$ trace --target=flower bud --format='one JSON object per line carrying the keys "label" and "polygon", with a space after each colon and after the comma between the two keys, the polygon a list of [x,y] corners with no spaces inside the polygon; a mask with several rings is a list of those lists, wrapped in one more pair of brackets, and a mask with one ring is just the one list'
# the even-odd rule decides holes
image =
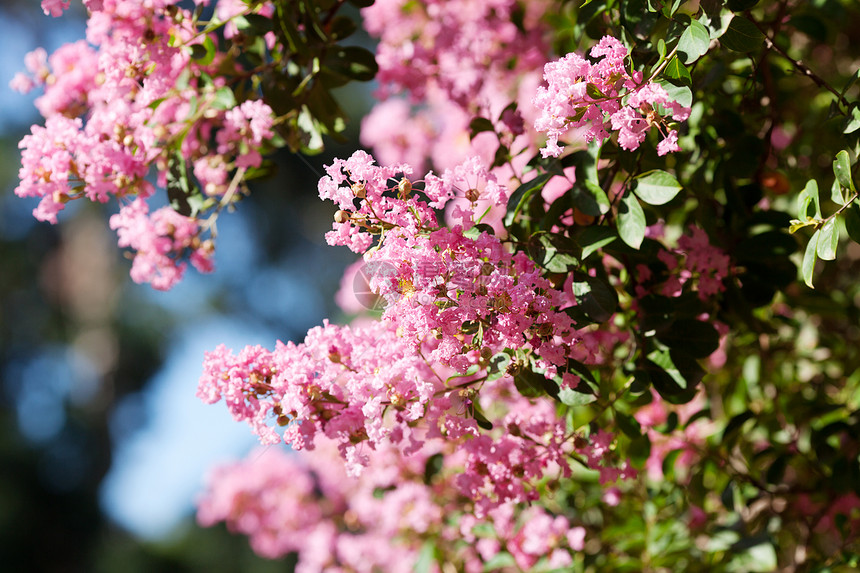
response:
{"label": "flower bud", "polygon": [[351,189],[355,197],[362,199],[366,197],[366,186],[364,182],[356,182],[351,185]]}
{"label": "flower bud", "polygon": [[335,222],[340,223],[344,223],[350,221],[351,217],[351,213],[345,210],[339,210],[335,213],[334,218]]}
{"label": "flower bud", "polygon": [[398,184],[399,195],[401,199],[405,199],[409,197],[411,193],[412,189],[412,185],[410,181],[405,177],[403,177]]}

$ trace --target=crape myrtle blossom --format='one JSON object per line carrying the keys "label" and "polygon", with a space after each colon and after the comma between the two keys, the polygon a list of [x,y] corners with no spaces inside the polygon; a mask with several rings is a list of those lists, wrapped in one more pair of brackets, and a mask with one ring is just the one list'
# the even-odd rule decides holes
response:
{"label": "crape myrtle blossom", "polygon": [[539,87],[533,104],[542,111],[535,123],[535,130],[547,133],[546,146],[540,151],[544,157],[558,156],[563,152],[558,141],[571,131],[581,129],[586,143],[595,140],[601,142],[610,136],[609,130],[617,132],[619,145],[626,150],[633,150],[639,147],[652,127],[656,126],[664,137],[658,145],[658,154],[662,155],[679,150],[676,130],[667,128],[663,112],[680,122],[688,119],[691,110],[673,100],[662,86],[652,81],[645,81],[640,71],[628,72],[624,61],[629,52],[618,39],[606,35],[590,52],[591,57],[597,59],[596,64],[575,53],[571,53],[556,61],[548,63],[544,68],[544,78],[548,85]]}
{"label": "crape myrtle blossom", "polygon": [[[552,403],[544,401],[532,403],[517,392],[509,375],[490,381],[486,375],[452,376],[452,369],[427,361],[425,352],[439,342],[432,338],[418,348],[397,335],[395,326],[384,320],[359,328],[327,324],[312,329],[300,344],[278,342],[273,351],[252,345],[235,354],[223,346],[206,355],[197,395],[209,404],[223,399],[235,419],[247,422],[265,445],[285,442],[297,450],[314,450],[320,442],[336,444],[348,476],[360,476],[372,468],[373,452],[381,448],[396,447],[405,457],[439,442],[455,449],[464,466],[454,482],[460,494],[474,502],[474,515],[483,516],[501,504],[536,500],[535,484],[548,472],[570,476],[570,464],[577,443],[591,468],[598,470],[607,482],[633,475],[623,467],[616,469],[607,444],[612,437],[602,433],[599,447],[591,448],[587,436],[568,432],[565,418],[558,416]],[[481,406],[489,412],[506,411],[498,417],[500,432],[482,433],[474,416]]]}
{"label": "crape myrtle blossom", "polygon": [[365,252],[365,261],[383,263],[392,271],[371,277],[370,287],[388,302],[382,318],[396,324],[402,337],[416,344],[431,335],[440,341],[429,358],[464,372],[482,356],[486,358],[504,349],[529,348],[537,352],[549,377],[564,363],[577,339],[571,318],[559,309],[568,299],[544,278],[539,268],[522,252],[512,254],[497,237],[484,231],[473,233],[474,212],[457,207],[453,214],[463,222],[451,228],[438,227],[432,207],[442,209],[454,195],[463,195],[474,205],[481,197],[501,206],[507,201],[507,191],[496,182],[495,178],[478,160],[470,160],[439,177],[431,173],[426,175],[422,192],[429,201],[420,200],[410,180],[397,174],[412,174],[409,166],[376,166],[372,157],[360,150],[347,160],[336,160],[319,183],[320,197],[335,201],[341,209],[335,216],[334,229],[326,235],[330,245],[345,245],[357,252]]}
{"label": "crape myrtle blossom", "polygon": [[137,283],[149,283],[157,290],[168,290],[181,279],[186,268],[185,258],[187,254],[193,266],[201,272],[211,272],[213,248],[211,240],[200,240],[201,229],[194,219],[182,215],[169,207],[163,207],[149,215],[147,203],[140,197],[129,204],[122,206],[119,213],[110,218],[110,228],[117,230],[120,247],[131,247],[135,253],[130,277]]}
{"label": "crape myrtle blossom", "polygon": [[[252,453],[246,460],[219,467],[212,472],[209,485],[199,504],[197,520],[206,527],[223,520],[231,530],[248,535],[255,552],[273,559],[297,553],[297,571],[306,573],[336,570],[357,570],[414,571],[424,544],[431,540],[439,552],[439,558],[463,571],[477,573],[485,569],[483,564],[506,547],[523,570],[542,562],[556,568],[572,565],[571,552],[584,549],[585,528],[572,525],[565,516],[553,516],[538,506],[500,505],[482,519],[467,514],[455,521],[443,519],[459,511],[458,494],[454,485],[456,457],[431,447],[406,457],[389,445],[370,453],[373,470],[354,480],[345,475],[334,444],[324,440],[312,455],[300,452],[289,455],[276,449]],[[428,484],[426,479],[428,467],[436,468]]]}
{"label": "crape myrtle blossom", "polygon": [[[551,401],[532,402],[517,391],[513,378],[532,361],[547,378],[555,378],[576,345],[577,334],[569,316],[558,309],[570,300],[550,284],[526,254],[511,254],[497,237],[484,231],[473,234],[470,215],[452,229],[438,227],[432,206],[440,208],[461,190],[457,184],[471,185],[465,192],[474,203],[482,193],[492,201],[505,202],[506,192],[479,162],[468,162],[439,176],[427,174],[422,190],[411,186],[409,165],[377,166],[372,157],[361,150],[345,160],[335,160],[319,183],[320,195],[341,207],[327,241],[365,251],[366,263],[383,262],[387,271],[370,276],[370,288],[388,302],[382,320],[354,328],[328,324],[312,329],[300,344],[278,342],[274,350],[248,346],[236,354],[222,346],[207,354],[197,395],[210,404],[223,399],[236,420],[246,421],[267,445],[284,441],[296,449],[314,449],[319,439],[334,440],[350,476],[362,475],[371,462],[371,452],[393,444],[407,456],[438,440],[452,446],[462,458],[463,470],[455,480],[459,493],[473,502],[473,514],[482,517],[503,504],[537,500],[536,484],[549,470],[569,478],[573,459],[599,472],[604,484],[635,476],[628,465],[617,466],[608,447],[613,436],[601,433],[599,446],[591,448],[587,435],[570,432]],[[485,432],[492,425],[484,411],[505,431]],[[577,382],[566,374],[558,377],[562,386]]]}
{"label": "crape myrtle blossom", "polygon": [[[87,24],[87,40],[65,45],[49,56],[39,48],[25,58],[28,74],[17,74],[11,85],[22,92],[41,86],[45,93],[35,103],[45,119],[44,127],[37,125],[21,140],[22,163],[16,195],[41,199],[34,212],[37,219],[57,223],[57,214],[70,201],[83,198],[104,203],[114,199],[122,201],[125,222],[113,225],[126,231],[119,244],[134,250],[145,244],[149,250],[136,252],[132,278],[166,289],[176,283],[188,261],[201,271],[211,270],[215,227],[203,217],[215,217],[226,204],[238,198],[231,174],[261,165],[263,149],[273,137],[274,112],[263,101],[247,100],[236,107],[219,98],[217,90],[224,88],[224,78],[208,78],[218,61],[206,64],[192,58],[190,46],[204,42],[206,36],[197,32],[191,13],[172,0],[91,0],[84,3],[91,12]],[[212,200],[194,206],[175,204],[175,218],[159,209],[151,224],[127,224],[149,208],[144,203],[159,188],[167,187],[187,173]],[[203,252],[198,232],[193,240],[163,248],[166,236],[157,221],[169,218],[212,232]],[[41,4],[46,12],[58,17],[70,2],[46,1]],[[271,13],[271,5],[255,7],[262,15]],[[135,216],[126,215],[133,204]],[[141,235],[146,231],[157,233],[149,237]]]}
{"label": "crape myrtle blossom", "polygon": [[[408,92],[414,102],[424,101],[428,89],[440,89],[452,101],[471,112],[476,104],[481,105],[495,86],[491,86],[496,78],[516,78],[528,70],[537,68],[544,63],[548,47],[545,35],[547,27],[539,21],[550,3],[543,1],[518,2],[513,0],[427,0],[419,2],[403,0],[379,0],[361,11],[366,30],[380,40],[376,56],[379,67],[378,80],[381,86],[378,97],[383,100],[393,93]],[[515,24],[517,15],[521,17],[522,26]]]}

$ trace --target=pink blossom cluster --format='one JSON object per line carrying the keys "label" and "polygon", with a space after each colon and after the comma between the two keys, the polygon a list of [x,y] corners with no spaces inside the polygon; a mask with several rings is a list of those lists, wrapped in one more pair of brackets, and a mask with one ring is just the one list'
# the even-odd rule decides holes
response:
{"label": "pink blossom cluster", "polygon": [[340,571],[414,571],[425,543],[434,543],[437,562],[459,571],[479,573],[491,559],[504,550],[510,552],[519,568],[527,570],[539,563],[553,569],[572,566],[572,553],[583,549],[586,532],[582,526],[573,526],[564,515],[553,515],[538,506],[501,505],[482,518],[466,514],[458,520],[446,519],[459,511],[458,494],[452,483],[456,473],[456,457],[440,451],[426,450],[406,457],[389,446],[371,453],[373,472],[366,472],[358,479],[347,478],[338,460],[335,445],[323,440],[312,456],[301,452],[289,455],[275,449],[254,453],[246,460],[215,469],[208,490],[199,503],[198,522],[207,526],[224,520],[230,529],[248,535],[255,552],[273,559],[291,553],[297,554],[297,572]]}
{"label": "pink blossom cluster", "polygon": [[627,151],[638,148],[652,127],[656,126],[663,136],[657,149],[660,156],[679,150],[676,130],[667,128],[665,116],[670,115],[676,121],[686,121],[691,110],[671,99],[663,87],[652,81],[644,81],[641,71],[629,73],[624,63],[629,51],[618,39],[607,36],[591,49],[590,56],[598,61],[594,63],[576,53],[571,53],[544,66],[544,78],[548,85],[539,87],[533,103],[542,112],[534,124],[536,130],[547,133],[546,146],[540,151],[544,157],[557,156],[563,153],[558,140],[572,130],[581,130],[586,143],[597,140],[601,142],[610,136],[609,130],[618,132],[618,144]]}
{"label": "pink blossom cluster", "polygon": [[[624,465],[620,469],[606,445],[612,436],[601,435],[599,446],[591,446],[589,437],[568,431],[566,421],[549,401],[532,402],[517,391],[509,375],[490,380],[485,372],[457,375],[448,368],[425,358],[438,341],[431,339],[417,348],[399,336],[391,323],[382,321],[355,328],[328,324],[312,329],[301,344],[278,343],[272,352],[259,346],[249,346],[235,354],[222,345],[206,355],[197,395],[209,404],[223,399],[236,420],[247,422],[265,445],[284,441],[297,450],[313,450],[321,443],[336,443],[347,474],[354,477],[373,471],[374,451],[395,448],[407,457],[421,451],[448,448],[463,466],[453,482],[459,494],[473,503],[473,513],[481,518],[505,503],[519,503],[537,500],[535,486],[548,472],[570,477],[574,451],[578,447],[588,460],[587,466],[600,472],[606,482],[635,477]],[[496,428],[489,432],[480,431],[475,412],[496,421]]]}
{"label": "pink blossom cluster", "polygon": [[[706,300],[725,290],[724,281],[731,273],[730,258],[723,250],[711,244],[706,232],[700,228],[691,225],[690,234],[681,236],[678,240],[678,247],[672,251],[661,250],[657,257],[666,265],[672,274],[662,287],[662,295],[673,297],[680,296],[686,283],[694,278],[698,295],[701,300]],[[639,280],[648,281],[647,275],[641,275]]]}
{"label": "pink blossom cluster", "polygon": [[[40,86],[45,91],[36,104],[46,121],[44,127],[37,125],[21,140],[22,162],[16,195],[41,199],[33,214],[39,219],[56,223],[57,215],[69,201],[82,198],[105,203],[113,197],[146,200],[154,194],[153,179],[158,187],[167,187],[170,178],[185,177],[186,162],[201,188],[211,195],[224,196],[229,203],[235,196],[227,180],[238,169],[260,166],[262,148],[272,136],[273,111],[261,101],[249,100],[235,107],[218,96],[224,79],[204,82],[202,78],[216,69],[217,62],[205,65],[191,57],[191,46],[205,41],[189,11],[178,6],[176,0],[90,0],[84,3],[90,11],[87,27],[87,40],[63,46],[49,56],[41,48],[26,57],[27,74],[17,74],[11,86],[23,92]],[[184,262],[175,259],[179,252],[199,254],[191,261],[198,269],[211,269],[211,251],[204,256],[195,246],[190,250],[174,245],[168,258],[174,259],[174,272],[167,271],[169,265],[152,261],[153,250],[136,254],[142,258],[132,270],[135,280],[155,280],[162,289],[175,283],[166,276],[180,277]],[[120,246],[163,244],[164,234],[129,239],[130,225],[118,222],[114,227],[127,229]],[[161,222],[139,223],[143,207],[135,207],[135,233],[159,230]],[[46,12],[57,17],[70,2],[45,0],[41,5]],[[201,220],[206,213],[194,212],[198,229],[215,229]],[[262,13],[271,5],[253,8]]]}
{"label": "pink blossom cluster", "polygon": [[[60,17],[64,11],[70,7],[70,0],[41,0],[41,7],[45,14],[54,17]],[[83,0],[83,5],[89,10],[94,11],[103,10],[103,4],[105,0]]]}
{"label": "pink blossom cluster", "polygon": [[[424,0],[419,2],[403,0],[380,0],[361,11],[367,31],[380,39],[377,55],[381,88],[380,99],[386,99],[391,92],[408,91],[413,102],[424,101],[429,90],[439,89],[452,101],[467,110],[483,97],[495,78],[514,76],[543,64],[547,50],[546,29],[539,21],[548,3],[543,1],[518,2],[513,0]],[[515,12],[522,16],[522,29],[516,25]]]}
{"label": "pink blossom cluster", "polygon": [[[452,228],[437,227],[433,208],[442,209],[454,195],[463,195],[474,205],[481,198],[503,205],[508,195],[478,160],[471,160],[439,177],[429,172],[424,178],[423,201],[406,176],[397,181],[397,173],[411,174],[409,166],[380,167],[368,154],[359,151],[347,160],[336,160],[319,183],[320,197],[335,201],[341,209],[326,240],[333,245],[345,245],[357,252],[366,251],[365,260],[387,270],[371,276],[370,287],[388,302],[382,319],[395,323],[401,336],[415,344],[432,336],[439,342],[428,358],[464,372],[480,360],[505,349],[529,348],[542,358],[548,376],[554,376],[558,367],[564,364],[577,338],[571,318],[559,309],[571,301],[549,283],[540,270],[523,252],[512,254],[495,235],[485,232],[465,234],[474,224],[475,211],[454,207],[453,216],[461,221]],[[478,331],[468,332],[470,325]]]}
{"label": "pink blossom cluster", "polygon": [[149,283],[157,290],[168,290],[181,279],[186,268],[186,258],[201,272],[211,272],[213,248],[211,240],[200,241],[201,230],[196,220],[182,215],[169,207],[162,207],[150,216],[148,204],[139,197],[129,204],[122,206],[118,214],[113,215],[110,220],[110,227],[117,231],[120,247],[129,247],[136,252],[131,270],[131,278],[138,283]]}
{"label": "pink blossom cluster", "polygon": [[[379,101],[362,122],[361,140],[385,164],[408,163],[423,172],[429,162],[438,169],[451,168],[468,158],[477,156],[488,166],[493,164],[500,144],[510,149],[512,157],[530,155],[538,149],[537,133],[523,127],[533,121],[531,99],[540,80],[539,71],[549,58],[548,25],[542,20],[549,3],[544,0],[495,0],[487,2],[473,0],[427,1],[383,0],[361,11],[368,31],[379,38],[377,57],[381,87],[377,94]],[[495,132],[486,131],[471,137],[469,126],[475,115],[492,120]],[[509,165],[493,169],[497,176],[506,179],[514,175]],[[513,101],[519,104],[518,108],[508,106]]]}

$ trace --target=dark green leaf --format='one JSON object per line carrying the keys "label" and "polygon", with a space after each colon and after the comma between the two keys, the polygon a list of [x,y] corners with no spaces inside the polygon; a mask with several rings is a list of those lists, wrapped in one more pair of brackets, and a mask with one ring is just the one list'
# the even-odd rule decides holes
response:
{"label": "dark green leaf", "polygon": [[618,236],[614,229],[602,226],[588,226],[576,240],[582,249],[581,259],[585,260],[590,255],[602,247],[611,243],[616,240]]}
{"label": "dark green leaf", "polygon": [[[602,188],[597,183],[587,180],[583,182],[582,186],[576,185],[573,190],[573,200],[576,207],[585,214],[596,217],[607,213],[611,207],[608,197]],[[585,192],[581,191],[584,185]]]}
{"label": "dark green leaf", "polygon": [[760,0],[728,0],[727,6],[731,11],[736,12],[745,11],[750,9],[754,7]]}
{"label": "dark green leaf", "polygon": [[651,442],[647,432],[633,439],[628,448],[628,454],[635,465],[640,466],[644,464],[650,456],[651,450]]}
{"label": "dark green leaf", "polygon": [[470,139],[474,139],[477,134],[483,132],[494,132],[495,130],[493,124],[489,119],[481,117],[475,117],[470,121],[469,127]]}
{"label": "dark green leaf", "polygon": [[846,230],[850,238],[856,243],[860,243],[860,206],[854,201],[851,206],[846,209],[843,214]]}
{"label": "dark green leaf", "polygon": [[764,36],[755,25],[749,20],[741,16],[735,15],[732,19],[726,31],[720,38],[721,43],[726,47],[732,50],[740,52],[751,52],[761,47],[764,42]]}
{"label": "dark green leaf", "polygon": [[621,431],[630,438],[637,438],[641,436],[641,427],[638,421],[630,415],[616,411],[615,414],[615,421]]}
{"label": "dark green leaf", "polygon": [[576,298],[577,305],[581,307],[589,318],[596,322],[604,322],[610,319],[616,310],[618,302],[618,294],[612,286],[597,277],[585,276],[576,277],[572,283],[573,293]]}
{"label": "dark green leaf", "polygon": [[732,417],[729,421],[724,429],[722,436],[722,442],[729,440],[740,430],[744,423],[754,417],[754,412],[747,410]]}
{"label": "dark green leaf", "polygon": [[511,361],[511,356],[504,351],[493,356],[490,360],[489,366],[487,368],[487,380],[490,381],[497,379],[505,375],[508,367]]}
{"label": "dark green leaf", "polygon": [[805,205],[809,205],[804,201],[804,194],[811,200],[815,210],[815,217],[821,218],[821,210],[820,203],[819,188],[816,180],[812,179],[807,182],[807,183],[799,198],[799,210],[798,219],[805,220],[808,215]]}
{"label": "dark green leaf", "polygon": [[508,227],[513,223],[516,217],[530,200],[535,193],[541,190],[552,176],[551,174],[544,173],[521,185],[511,194],[508,201],[507,212],[505,220],[505,226]]}
{"label": "dark green leaf", "polygon": [[628,192],[622,199],[618,211],[618,217],[617,221],[618,233],[623,242],[635,249],[639,249],[645,237],[646,221],[644,212],[635,195]]}
{"label": "dark green leaf", "polygon": [[335,72],[357,81],[369,81],[374,78],[378,70],[378,66],[373,53],[366,49],[358,46],[348,46],[344,47],[340,47],[328,53],[324,61],[324,66]]}
{"label": "dark green leaf", "polygon": [[247,14],[237,16],[233,18],[233,22],[236,26],[239,32],[248,35],[262,36],[273,29],[273,23],[271,19],[259,14]]}
{"label": "dark green leaf", "polygon": [[670,348],[676,348],[684,351],[696,358],[704,358],[709,356],[719,347],[719,333],[713,325],[696,319],[678,319],[664,332],[656,337]]}
{"label": "dark green leaf", "polygon": [[442,470],[444,462],[444,455],[437,453],[430,456],[425,463],[424,482],[426,485],[430,485],[434,477]]}
{"label": "dark green leaf", "polygon": [[346,16],[337,16],[332,22],[329,27],[329,35],[333,40],[338,41],[342,40],[352,35],[358,28],[357,24],[354,19]]}

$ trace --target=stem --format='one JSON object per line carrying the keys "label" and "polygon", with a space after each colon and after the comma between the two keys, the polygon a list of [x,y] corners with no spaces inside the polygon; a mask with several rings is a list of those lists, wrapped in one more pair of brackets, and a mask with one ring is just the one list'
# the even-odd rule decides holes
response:
{"label": "stem", "polygon": [[751,20],[764,36],[766,48],[776,52],[791,63],[801,74],[806,76],[814,82],[818,87],[823,88],[831,92],[843,106],[847,107],[851,104],[846,98],[827,82],[815,73],[805,64],[800,60],[796,60],[790,56],[774,42],[760,23],[753,20]]}

